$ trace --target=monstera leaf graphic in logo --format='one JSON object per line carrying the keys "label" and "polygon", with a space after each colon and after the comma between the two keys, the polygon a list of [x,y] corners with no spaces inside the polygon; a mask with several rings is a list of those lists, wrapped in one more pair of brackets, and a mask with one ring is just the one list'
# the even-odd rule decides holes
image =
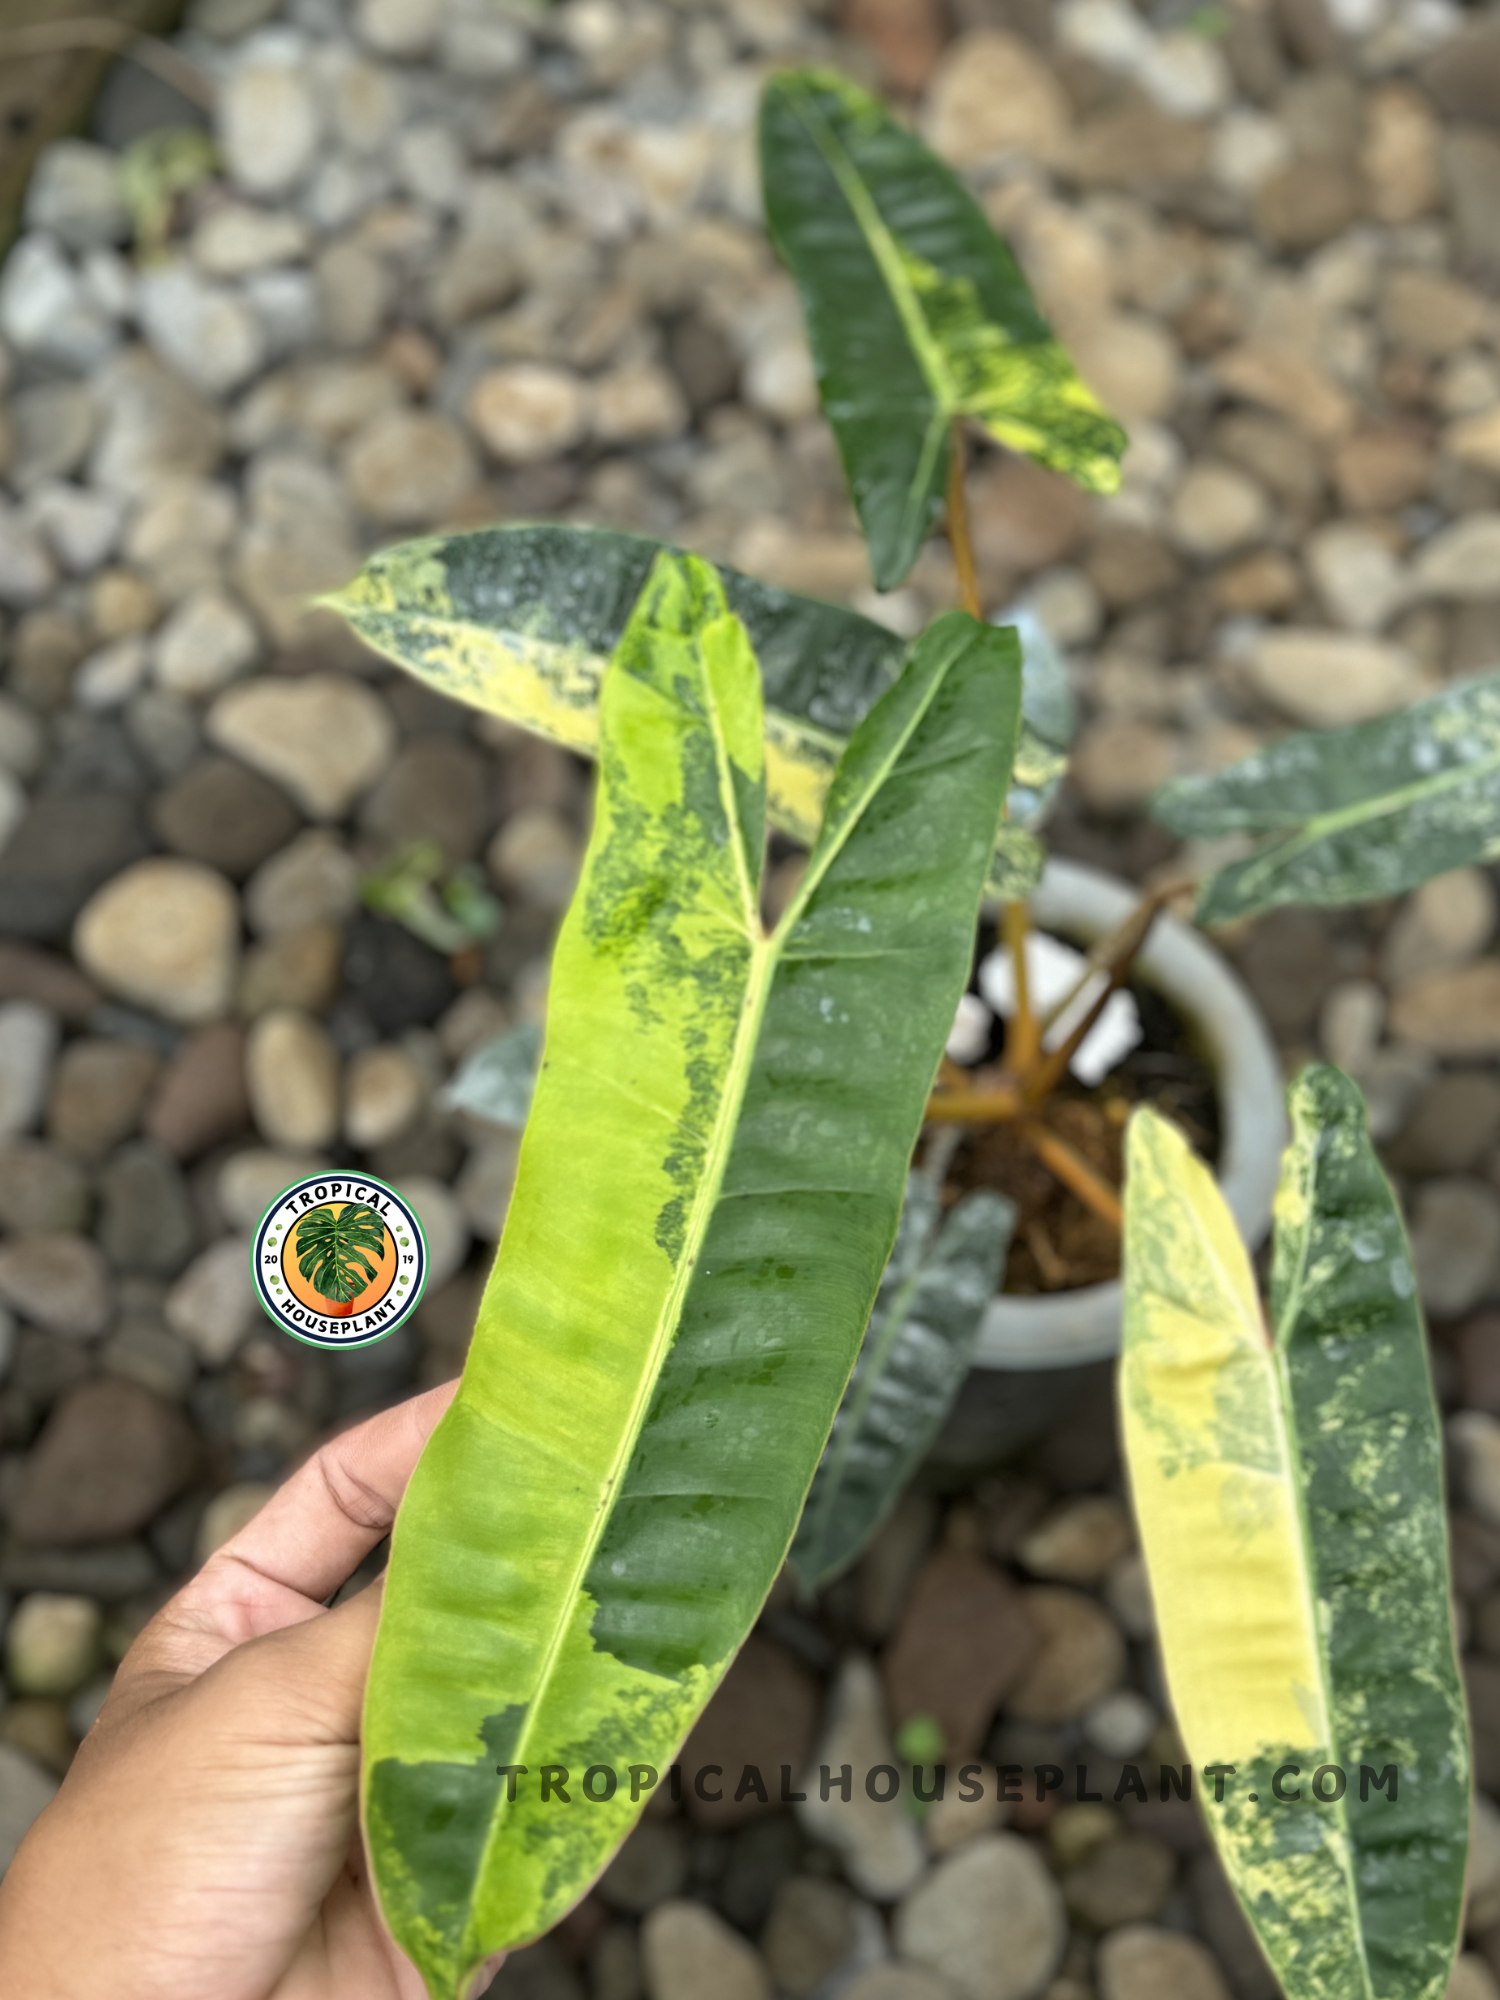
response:
{"label": "monstera leaf graphic in logo", "polygon": [[354,1301],[377,1276],[377,1264],[385,1249],[385,1226],[379,1215],[367,1205],[352,1202],[337,1209],[329,1205],[310,1210],[297,1225],[296,1250],[300,1273],[329,1304],[330,1314],[348,1314]]}

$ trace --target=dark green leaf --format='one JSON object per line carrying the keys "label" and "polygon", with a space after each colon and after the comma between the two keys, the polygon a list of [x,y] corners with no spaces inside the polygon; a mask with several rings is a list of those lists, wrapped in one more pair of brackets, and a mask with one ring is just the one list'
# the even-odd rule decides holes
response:
{"label": "dark green leaf", "polygon": [[955,174],[874,99],[831,71],[803,70],[772,77],[761,100],[761,167],[768,226],[801,292],[824,410],[836,435],[880,590],[900,584],[941,512],[952,420],[961,415],[976,419],[997,440],[1102,492],[1116,489],[1126,434],[1102,410],[1039,313],[1014,258]]}
{"label": "dark green leaf", "polygon": [[851,1380],[806,1503],[790,1558],[805,1587],[814,1591],[849,1567],[895,1503],[944,1421],[965,1379],[984,1310],[997,1291],[1014,1222],[1014,1206],[1001,1196],[978,1190],[964,1196],[942,1220],[939,1189],[925,1172],[911,1174],[897,1238]]}
{"label": "dark green leaf", "polygon": [[1160,822],[1181,836],[1216,837],[1237,831],[1275,836],[1255,854],[1218,870],[1201,888],[1197,914],[1200,923],[1219,923],[1283,904],[1353,904],[1397,895],[1444,871],[1500,856],[1500,675],[1468,682],[1386,717],[1340,729],[1297,733],[1220,772],[1174,780],[1158,794],[1151,809]]}
{"label": "dark green leaf", "polygon": [[296,1251],[300,1273],[322,1297],[344,1304],[356,1297],[376,1276],[377,1268],[364,1253],[369,1252],[378,1260],[385,1250],[385,1224],[379,1215],[365,1204],[349,1203],[338,1209],[328,1205],[310,1210],[297,1222]]}

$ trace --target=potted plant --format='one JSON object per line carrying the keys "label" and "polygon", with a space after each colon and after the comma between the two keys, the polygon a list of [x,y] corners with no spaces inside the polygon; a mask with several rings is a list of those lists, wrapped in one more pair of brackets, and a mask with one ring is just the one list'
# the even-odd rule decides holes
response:
{"label": "potted plant", "polygon": [[[891,1501],[961,1382],[996,1284],[1009,1215],[982,1187],[945,1207],[941,1157],[911,1162],[922,1129],[1012,1124],[1038,1158],[1124,1224],[1126,1445],[1178,1720],[1216,1788],[1210,1816],[1226,1867],[1288,1993],[1439,1994],[1454,1950],[1466,1838],[1467,1747],[1447,1610],[1439,1437],[1408,1253],[1352,1084],[1326,1069],[1299,1082],[1281,1181],[1268,1343],[1245,1246],[1214,1180],[1163,1118],[1134,1112],[1124,1201],[1047,1121],[1052,1092],[1157,927],[1159,897],[1102,920],[1079,1016],[1055,1047],[1027,989],[1027,896],[1041,872],[1031,818],[1060,761],[1015,632],[980,620],[964,524],[960,420],[1106,485],[1121,443],[1037,318],[1013,265],[958,182],[873,102],[836,78],[799,72],[767,88],[767,213],[808,299],[815,355],[879,583],[898,582],[943,504],[965,599],[904,649],[878,626],[629,537],[550,527],[499,529],[386,550],[336,602],[364,637],[435,684],[598,757],[597,817],[578,890],[561,932],[530,1113],[524,1050],[490,1051],[489,1064],[526,1120],[513,1199],[459,1394],[422,1458],[399,1517],[365,1713],[365,1828],[384,1913],[435,1996],[457,1995],[479,1961],[560,1917],[621,1841],[746,1634],[788,1550],[809,1585],[846,1566]],[[1380,893],[1491,849],[1500,691],[1491,683],[1359,731],[1293,740],[1230,772],[1171,789],[1159,810],[1182,830],[1263,829],[1268,847],[1202,886],[1200,916]],[[1015,998],[1000,1072],[942,1072],[985,895],[1003,903]],[[774,926],[761,907],[766,823],[809,848],[807,871]],[[1309,1768],[1305,1815],[1282,1814],[1289,1774]],[[1381,1820],[1403,1784],[1413,1818]]]}

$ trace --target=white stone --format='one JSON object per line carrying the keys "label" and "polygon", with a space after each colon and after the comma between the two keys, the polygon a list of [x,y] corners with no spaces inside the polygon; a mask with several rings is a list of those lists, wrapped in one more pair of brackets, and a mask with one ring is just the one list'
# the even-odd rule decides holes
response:
{"label": "white stone", "polygon": [[743,1937],[710,1908],[697,1901],[670,1899],[651,1909],[641,1927],[640,1938],[646,1989],[650,2000],[702,2000],[711,1993],[715,2000],[772,2000],[772,1979],[764,1962]]}
{"label": "white stone", "polygon": [[261,330],[268,358],[273,360],[300,351],[316,343],[320,320],[319,298],[312,274],[303,269],[281,266],[251,272],[242,281],[243,294]]}
{"label": "white stone", "polygon": [[385,55],[408,58],[424,55],[432,48],[441,26],[444,12],[444,0],[360,0],[355,12],[355,31],[371,47]]}
{"label": "white stone", "polygon": [[60,1028],[55,1017],[34,1001],[16,1000],[0,1004],[0,1139],[7,1139],[35,1128],[47,1100],[53,1062],[58,1046]]}
{"label": "white stone", "polygon": [[1419,550],[1412,567],[1412,586],[1414,594],[1453,600],[1472,600],[1500,596],[1500,512],[1468,514],[1435,535]]}
{"label": "white stone", "polygon": [[375,693],[356,681],[333,675],[312,675],[297,679],[257,680],[230,687],[210,709],[206,727],[210,740],[284,787],[311,820],[341,819],[360,794],[384,772],[395,752],[395,730],[388,711]]}
{"label": "white stone", "polygon": [[466,417],[491,455],[505,463],[522,464],[537,462],[563,453],[582,438],[588,419],[588,397],[584,384],[572,373],[549,365],[524,363],[494,369],[480,378],[469,395],[465,410]]}
{"label": "white stone", "polygon": [[306,175],[316,156],[320,133],[319,107],[307,80],[296,61],[260,59],[239,64],[218,91],[217,137],[230,178],[249,194],[268,197],[284,194]]}
{"label": "white stone", "polygon": [[678,436],[688,425],[689,414],[685,400],[673,377],[655,364],[642,362],[617,369],[595,381],[592,412],[592,431],[601,442],[615,444],[661,441]]}
{"label": "white stone", "polygon": [[6,1676],[16,1694],[51,1699],[66,1699],[95,1672],[102,1658],[103,1613],[100,1606],[87,1597],[40,1591],[25,1596],[12,1614],[5,1633]]}
{"label": "white stone", "polygon": [[232,1155],[219,1171],[214,1190],[218,1210],[226,1225],[247,1234],[256,1230],[268,1207],[278,1194],[292,1182],[329,1163],[315,1154],[293,1153],[267,1148],[247,1148]]}
{"label": "white stone", "polygon": [[358,155],[377,155],[385,150],[400,125],[402,106],[398,77],[389,70],[340,49],[330,94],[331,115],[340,143]]}
{"label": "white stone", "polygon": [[1367,636],[1288,627],[1268,631],[1261,637],[1249,662],[1249,675],[1258,692],[1295,721],[1316,727],[1331,727],[1384,715],[1433,690],[1407,648]]}
{"label": "white stone", "polygon": [[1381,630],[1405,600],[1406,580],[1403,568],[1386,541],[1375,531],[1355,521],[1336,521],[1314,531],[1304,546],[1305,564],[1328,614],[1340,627],[1353,632],[1372,633]]}
{"label": "white stone", "polygon": [[975,994],[966,992],[960,996],[953,1025],[945,1046],[945,1052],[952,1061],[970,1066],[980,1061],[987,1052],[994,1023],[993,1013],[984,1000]]}
{"label": "white stone", "polygon": [[410,126],[398,136],[392,157],[398,185],[414,198],[437,210],[452,213],[462,205],[465,192],[465,158],[449,125],[436,121],[425,121]]}
{"label": "white stone", "polygon": [[1215,126],[1211,154],[1211,171],[1220,184],[1243,197],[1251,196],[1263,182],[1286,165],[1291,157],[1291,142],[1282,124],[1266,113],[1238,106],[1226,113]]}
{"label": "white stone", "polygon": [[198,225],[191,240],[191,252],[195,262],[212,279],[236,279],[263,268],[299,261],[307,255],[312,241],[308,225],[297,216],[283,211],[270,211],[239,202],[231,202],[211,209]]}
{"label": "white stone", "polygon": [[511,814],[493,837],[486,854],[487,865],[497,883],[536,908],[560,911],[568,906],[582,865],[582,846],[576,830],[563,815],[546,807],[528,807]]}
{"label": "white stone", "polygon": [[78,275],[55,240],[41,233],[21,237],[11,248],[0,271],[0,335],[20,352],[43,357],[67,368],[86,373],[100,366],[117,343],[117,332],[109,315],[90,299]]}
{"label": "white stone", "polygon": [[71,693],[76,706],[94,712],[102,712],[121,707],[135,695],[145,683],[150,664],[150,650],[146,638],[139,634],[128,634],[91,653],[74,672]]}
{"label": "white stone", "polygon": [[94,893],[80,914],[74,930],[74,950],[83,969],[121,999],[188,1026],[227,1014],[233,993],[239,954],[239,911],[233,888],[220,874],[196,861],[154,856],[130,866]]}
{"label": "white stone", "polygon": [[1103,605],[1096,587],[1085,571],[1073,565],[1060,565],[1033,578],[1027,588],[1026,602],[1057,645],[1066,649],[1086,646],[1099,636],[1104,621]]}
{"label": "white stone", "polygon": [[1191,554],[1207,558],[1218,557],[1261,539],[1270,523],[1270,504],[1265,491],[1239,468],[1212,460],[1200,460],[1189,467],[1172,500],[1170,516],[1175,539]]}
{"label": "white stone", "polygon": [[1326,996],[1319,1017],[1319,1040],[1328,1061],[1356,1078],[1367,1069],[1378,1048],[1386,1014],[1386,999],[1383,989],[1372,979],[1353,979],[1339,982]]}
{"label": "white stone", "polygon": [[425,1076],[408,1051],[395,1044],[384,1044],[359,1051],[351,1057],[347,1068],[344,1113],[344,1136],[349,1144],[364,1151],[391,1141],[412,1124],[423,1105],[427,1096]]}
{"label": "white stone", "polygon": [[899,1906],[893,1932],[899,1957],[927,1966],[945,1977],[963,2000],[1027,2000],[1042,1989],[1057,1970],[1067,1938],[1067,1919],[1062,1895],[1035,1847],[1014,1834],[991,1833],[969,1843],[938,1864]]}
{"label": "white stone", "polygon": [[49,595],[58,581],[56,568],[40,537],[21,512],[0,498],[0,604],[20,609],[29,607]]}
{"label": "white stone", "polygon": [[76,576],[88,576],[104,564],[115,548],[121,532],[123,512],[119,499],[106,493],[57,480],[45,482],[34,489],[26,501],[26,516],[43,537],[64,569]]}
{"label": "white stone", "polygon": [[260,1016],[251,1026],[246,1045],[245,1072],[252,1113],[258,1130],[272,1147],[318,1150],[332,1143],[339,1130],[341,1089],[338,1053],[326,1031],[313,1017],[293,1007],[277,1007]]}
{"label": "white stone", "polygon": [[[852,1654],[843,1663],[830,1694],[823,1731],[809,1772],[797,1788],[808,1796],[795,1810],[810,1836],[833,1848],[840,1855],[846,1876],[860,1894],[885,1902],[906,1893],[924,1873],[924,1848],[914,1820],[895,1806],[871,1801],[860,1779],[877,1765],[895,1763],[879,1678],[868,1659]],[[835,1772],[846,1762],[856,1774],[847,1804],[836,1787],[826,1799],[820,1797],[818,1767],[825,1764]]]}
{"label": "white stone", "polygon": [[810,350],[801,327],[789,326],[770,339],[755,346],[747,360],[743,374],[742,387],[745,402],[781,423],[789,426],[814,415],[818,407],[818,391]]}
{"label": "white stone", "polygon": [[207,587],[191,594],[174,609],[152,642],[156,684],[183,697],[198,698],[212,695],[254,664],[261,647],[253,621],[230,595]]}
{"label": "white stone", "polygon": [[958,37],[944,53],[929,87],[923,133],[936,150],[955,166],[966,167],[1010,154],[1049,163],[1060,155],[1071,120],[1067,99],[1043,57],[1022,38],[996,29],[978,29]]}
{"label": "white stone", "polygon": [[1087,1711],[1082,1721],[1087,1740],[1107,1756],[1127,1760],[1135,1757],[1146,1747],[1160,1720],[1151,1703],[1133,1689],[1117,1689]]}
{"label": "white stone", "polygon": [[[1070,1071],[1089,1087],[1095,1087],[1140,1042],[1143,1032],[1136,1003],[1127,991],[1113,993],[1071,1060]],[[1087,972],[1086,956],[1075,948],[1036,930],[1027,936],[1026,963],[1029,996],[1034,1007],[1044,1012],[1063,1001]],[[1016,1005],[1014,965],[1009,949],[996,949],[981,962],[978,976],[981,993],[989,1006],[1005,1020],[1013,1014]],[[1043,1044],[1049,1050],[1060,1046],[1088,1011],[1107,982],[1105,974],[1095,972],[1047,1031]]]}
{"label": "white stone", "polygon": [[1134,75],[1144,90],[1170,116],[1181,119],[1203,119],[1223,109],[1234,96],[1233,80],[1225,56],[1217,44],[1200,35],[1176,31],[1153,41],[1136,65]]}
{"label": "white stone", "polygon": [[1134,1922],[1109,1932],[1099,1944],[1096,1957],[1096,1981],[1100,2000],[1230,2000],[1230,1990],[1214,1957],[1198,1939],[1152,1925]]}
{"label": "white stone", "polygon": [[249,1237],[234,1236],[217,1242],[196,1256],[168,1292],[162,1311],[169,1329],[191,1348],[205,1367],[218,1368],[227,1364],[262,1315],[250,1271],[252,1243]]}
{"label": "white stone", "polygon": [[237,292],[208,281],[186,261],[154,267],[143,273],[138,288],[137,310],[144,335],[162,359],[196,387],[211,396],[224,396],[252,377],[269,357],[264,331],[252,310]]}
{"label": "white stone", "polygon": [[1500,1421],[1486,1411],[1467,1410],[1456,1413],[1447,1421],[1446,1434],[1454,1459],[1458,1494],[1464,1505],[1492,1526],[1500,1529]]}
{"label": "white stone", "polygon": [[414,1210],[421,1225],[427,1246],[429,1267],[428,1286],[430,1291],[437,1291],[461,1268],[468,1249],[469,1230],[462,1212],[451,1191],[430,1175],[408,1176],[394,1184]]}
{"label": "white stone", "polygon": [[130,233],[130,217],[123,198],[120,156],[103,147],[75,137],[53,141],[37,158],[27,187],[24,213],[27,229],[51,233],[71,250],[80,251],[125,241]]}
{"label": "white stone", "polygon": [[519,22],[500,14],[488,0],[457,0],[446,9],[441,38],[441,60],[445,70],[467,79],[497,80],[520,73],[526,67],[531,45]]}

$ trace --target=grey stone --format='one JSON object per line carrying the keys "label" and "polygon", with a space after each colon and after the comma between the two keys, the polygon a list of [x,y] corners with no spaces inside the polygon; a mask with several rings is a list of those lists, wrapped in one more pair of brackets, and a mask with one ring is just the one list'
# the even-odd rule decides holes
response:
{"label": "grey stone", "polygon": [[317,1150],[330,1144],[338,1134],[340,1114],[340,1069],[336,1049],[323,1027],[308,1014],[286,1005],[263,1014],[251,1026],[246,1049],[246,1078],[252,1112],[259,1131],[269,1144],[294,1149]]}
{"label": "grey stone", "polygon": [[173,1055],[151,1100],[145,1123],[146,1134],[179,1159],[192,1160],[210,1147],[238,1134],[249,1123],[249,1104],[244,1077],[244,1031],[236,1022],[221,1022],[209,1025],[188,1037]]}
{"label": "grey stone", "polygon": [[115,1269],[171,1276],[181,1269],[193,1252],[197,1234],[188,1191],[177,1164],[168,1152],[147,1139],[125,1145],[110,1162],[98,1181],[101,1211],[97,1234],[100,1245]]}
{"label": "grey stone", "polygon": [[137,288],[137,310],[143,334],[164,361],[202,393],[221,398],[256,374],[268,357],[268,345],[259,321],[239,292],[207,280],[186,261],[150,269],[143,274]]}
{"label": "grey stone", "polygon": [[0,498],[0,605],[22,609],[40,602],[51,593],[58,580],[56,567],[41,538],[23,514]]}
{"label": "grey stone", "polygon": [[76,1163],[52,1147],[31,1139],[15,1138],[0,1147],[0,1228],[15,1234],[81,1233],[87,1226],[92,1205],[88,1181]]}
{"label": "grey stone", "polygon": [[26,515],[62,568],[71,575],[88,576],[103,565],[115,548],[123,521],[120,502],[112,496],[59,481],[50,481],[34,489],[27,503]]}
{"label": "grey stone", "polygon": [[237,65],[218,95],[217,136],[230,177],[251,196],[275,196],[286,192],[307,174],[316,156],[321,122],[317,98],[295,47],[276,48],[274,56],[253,58]]}
{"label": "grey stone", "polygon": [[48,1110],[48,1136],[61,1150],[85,1161],[99,1160],[136,1131],[160,1067],[160,1056],[140,1042],[87,1037],[68,1044],[59,1061]]}
{"label": "grey stone", "polygon": [[50,479],[65,477],[76,471],[87,455],[99,422],[99,409],[87,385],[74,382],[52,380],[19,391],[11,397],[9,406],[12,435],[12,450],[8,481],[22,496]]}
{"label": "grey stone", "polygon": [[1194,1938],[1138,1922],[1113,1931],[1100,1945],[1096,1963],[1100,2000],[1230,2000],[1223,1976],[1211,1954]]}
{"label": "grey stone", "polygon": [[[170,1291],[165,1306],[166,1325],[206,1367],[221,1367],[229,1361],[262,1316],[250,1276],[250,1239],[232,1236],[210,1246],[195,1259]],[[268,1201],[285,1185],[285,1178],[269,1190]]]}
{"label": "grey stone", "polygon": [[7,1870],[29,1827],[51,1801],[58,1789],[59,1780],[29,1756],[8,1744],[0,1743],[0,1876]]}
{"label": "grey stone", "polygon": [[682,1821],[662,1821],[647,1817],[638,1823],[598,1882],[597,1891],[605,1903],[615,1909],[641,1914],[681,1893],[688,1879],[689,1834]]}
{"label": "grey stone", "polygon": [[796,1811],[808,1834],[838,1851],[848,1879],[859,1892],[878,1900],[889,1900],[909,1890],[922,1874],[926,1858],[915,1822],[907,1815],[869,1797],[860,1778],[877,1766],[896,1764],[879,1679],[868,1660],[853,1654],[844,1661],[830,1696],[823,1732],[813,1758],[813,1766],[828,1765],[834,1772],[847,1763],[858,1775],[847,1803],[836,1789],[822,1799],[816,1781],[799,1787],[809,1795]]}
{"label": "grey stone", "polygon": [[724,1920],[700,1903],[674,1899],[656,1906],[642,1926],[641,1941],[648,2000],[699,2000],[710,1992],[719,2000],[772,2000],[771,1977],[762,1959]]}
{"label": "grey stone", "polygon": [[438,412],[397,410],[375,416],[351,441],[344,462],[344,475],[355,506],[368,518],[385,526],[416,526],[443,522],[477,483],[478,471],[473,450],[460,428]]}
{"label": "grey stone", "polygon": [[152,827],[165,846],[183,857],[205,863],[236,881],[244,878],[290,840],[300,825],[298,814],[279,788],[235,759],[212,753],[200,758],[153,799],[151,810]]}
{"label": "grey stone", "polygon": [[[478,854],[489,820],[490,775],[481,754],[465,742],[430,737],[404,748],[363,803],[359,821],[362,832],[394,851],[420,839],[436,841],[451,864],[472,860]],[[576,839],[571,839],[568,850],[576,871]]]}
{"label": "grey stone", "polygon": [[0,1246],[0,1298],[28,1320],[48,1331],[82,1341],[96,1338],[109,1323],[112,1306],[109,1276],[100,1252],[87,1238],[72,1233],[52,1232],[10,1238]]}
{"label": "grey stone", "polygon": [[101,414],[100,429],[90,461],[91,477],[101,486],[133,496],[142,494],[165,474],[209,474],[217,463],[223,446],[223,421],[213,406],[145,348],[135,348],[116,358],[93,384]]}
{"label": "grey stone", "polygon": [[47,232],[74,251],[126,241],[131,231],[130,217],[123,196],[119,157],[105,148],[80,139],[66,138],[52,142],[37,159],[26,191],[25,220],[28,228]]}
{"label": "grey stone", "polygon": [[1421,1175],[1461,1174],[1475,1167],[1500,1137],[1500,1079],[1483,1069],[1453,1071],[1438,1076],[1423,1093],[1386,1154],[1396,1171]]}
{"label": "grey stone", "polygon": [[191,593],[176,607],[153,640],[154,674],[159,687],[188,698],[209,697],[254,665],[260,651],[259,637],[251,619],[230,595],[208,585]]}
{"label": "grey stone", "polygon": [[358,869],[352,855],[333,831],[309,828],[261,865],[247,887],[245,902],[246,918],[256,935],[270,937],[320,924],[341,922],[356,908]]}
{"label": "grey stone", "polygon": [[1486,1298],[1500,1283],[1500,1196],[1480,1181],[1460,1178],[1442,1178],[1422,1184],[1411,1212],[1411,1247],[1421,1299],[1428,1312],[1437,1320],[1458,1317]]}
{"label": "grey stone", "polygon": [[99,368],[119,342],[113,320],[90,297],[77,272],[52,236],[35,232],[22,237],[11,248],[0,273],[0,332],[17,350],[70,370],[85,372]]}
{"label": "grey stone", "polygon": [[182,1412],[133,1382],[100,1378],[81,1383],[57,1406],[27,1460],[11,1509],[11,1525],[22,1543],[74,1549],[105,1538],[134,1535],[182,1490],[195,1472],[199,1453],[192,1430]]}
{"label": "grey stone", "polygon": [[815,1876],[795,1875],[779,1884],[759,1943],[778,1992],[792,1996],[792,2000],[807,2000],[844,1964],[855,1948],[858,1903],[842,1885]]}
{"label": "grey stone", "polygon": [[1033,1848],[1013,1834],[982,1835],[939,1863],[900,1905],[893,1928],[898,1955],[944,1975],[964,2000],[1024,2000],[1041,1991],[1058,1968],[1067,1934],[1066,1917],[1059,1889]]}
{"label": "grey stone", "polygon": [[35,1127],[47,1100],[52,1066],[59,1040],[58,1022],[49,1011],[30,1000],[15,1000],[0,1004],[0,1138],[10,1138]]}
{"label": "grey stone", "polygon": [[1443,163],[1449,194],[1460,267],[1481,280],[1492,281],[1500,274],[1500,140],[1493,132],[1476,127],[1458,126],[1447,132],[1443,152]]}

